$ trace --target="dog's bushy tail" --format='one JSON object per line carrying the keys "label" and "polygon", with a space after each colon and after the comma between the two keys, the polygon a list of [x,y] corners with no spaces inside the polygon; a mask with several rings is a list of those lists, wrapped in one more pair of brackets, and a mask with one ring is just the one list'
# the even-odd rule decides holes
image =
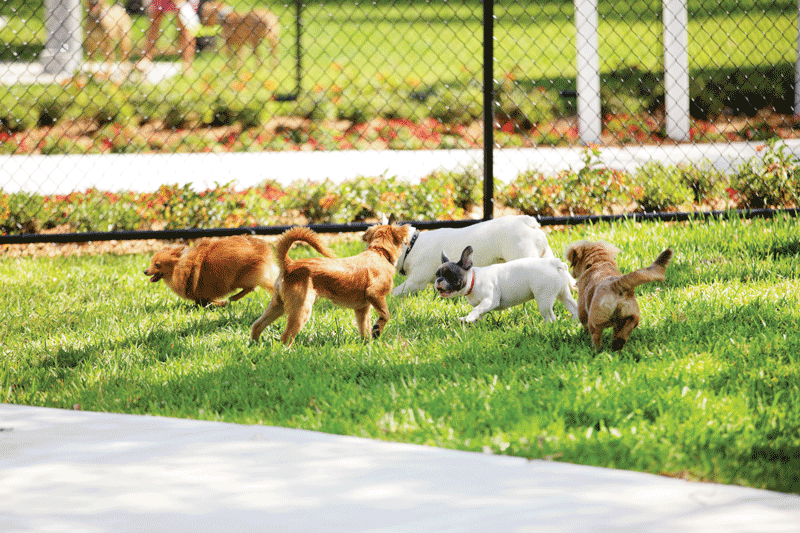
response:
{"label": "dog's bushy tail", "polygon": [[673,251],[670,248],[661,253],[655,261],[649,266],[627,274],[622,276],[612,284],[612,290],[621,293],[629,292],[639,285],[650,282],[664,280],[665,278],[666,267],[673,255]]}
{"label": "dog's bushy tail", "polygon": [[305,227],[294,227],[283,233],[275,243],[276,259],[281,273],[285,273],[289,264],[291,264],[291,259],[287,256],[289,251],[294,242],[301,241],[310,245],[318,252],[327,258],[331,258],[335,257],[334,253],[323,243],[318,234],[309,228]]}

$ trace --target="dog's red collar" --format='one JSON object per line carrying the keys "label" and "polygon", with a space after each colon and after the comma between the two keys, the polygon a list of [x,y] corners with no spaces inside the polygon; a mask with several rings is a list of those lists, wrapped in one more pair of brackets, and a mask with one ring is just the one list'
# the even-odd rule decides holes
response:
{"label": "dog's red collar", "polygon": [[472,291],[474,287],[476,276],[474,270],[473,272],[472,279],[469,290],[468,291],[465,296],[471,294]]}

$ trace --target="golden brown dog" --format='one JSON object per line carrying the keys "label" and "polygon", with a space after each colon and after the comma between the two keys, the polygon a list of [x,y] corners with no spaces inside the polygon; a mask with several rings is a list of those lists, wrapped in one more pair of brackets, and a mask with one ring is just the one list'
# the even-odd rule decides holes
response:
{"label": "golden brown dog", "polygon": [[180,245],[168,247],[156,253],[153,257],[150,266],[143,272],[150,277],[152,283],[163,279],[165,284],[179,296],[203,306],[212,303],[217,306],[228,305],[221,298],[237,289],[242,290],[229,298],[231,302],[239,299],[251,292],[258,286],[271,290],[278,273],[278,268],[273,261],[271,248],[265,240],[250,235],[226,237],[218,240],[202,239],[195,248]]}
{"label": "golden brown dog", "polygon": [[86,33],[85,48],[89,57],[95,57],[100,50],[103,61],[115,61],[115,52],[119,52],[118,61],[128,62],[132,46],[131,39],[132,20],[122,5],[110,4],[105,0],[84,0],[87,12],[85,29]]}
{"label": "golden brown dog", "polygon": [[264,8],[257,8],[245,13],[236,12],[233,8],[220,2],[205,2],[202,7],[200,16],[203,25],[220,25],[223,39],[229,56],[231,57],[235,54],[239,61],[243,60],[242,54],[245,44],[249,44],[256,55],[260,44],[266,40],[269,45],[273,62],[277,64],[277,50],[280,34],[280,28],[278,18],[274,13]]}
{"label": "golden brown dog", "polygon": [[[407,225],[380,225],[370,227],[361,238],[368,243],[366,251],[355,256],[343,258],[333,258],[333,254],[324,245],[317,234],[305,227],[295,227],[284,233],[276,243],[276,260],[280,269],[271,302],[261,317],[254,322],[251,331],[251,340],[258,340],[265,327],[284,314],[288,315],[286,328],[280,340],[287,346],[291,345],[296,335],[310,316],[313,304],[318,296],[331,300],[334,304],[354,310],[361,337],[367,338],[370,307],[374,307],[378,314],[378,320],[372,328],[372,337],[377,339],[390,317],[385,298],[392,289],[396,262],[404,244],[408,241],[412,228]],[[326,257],[292,260],[286,255],[295,241],[304,241]]]}
{"label": "golden brown dog", "polygon": [[578,285],[578,313],[580,321],[592,337],[593,346],[599,351],[602,347],[602,330],[613,326],[612,350],[619,350],[623,347],[632,331],[639,323],[640,311],[634,292],[635,287],[645,283],[665,279],[665,270],[673,254],[671,249],[664,250],[651,266],[623,275],[619,272],[615,259],[620,250],[609,244],[602,242],[579,241],[569,245],[566,250],[566,256]]}

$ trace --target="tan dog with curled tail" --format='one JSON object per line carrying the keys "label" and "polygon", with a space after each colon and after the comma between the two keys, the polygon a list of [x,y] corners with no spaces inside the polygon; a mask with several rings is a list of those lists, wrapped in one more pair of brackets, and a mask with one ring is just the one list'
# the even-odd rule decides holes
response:
{"label": "tan dog with curled tail", "polygon": [[[274,295],[269,305],[262,315],[252,326],[250,339],[257,341],[264,329],[282,315],[287,314],[287,326],[280,340],[287,346],[292,344],[296,335],[310,317],[314,302],[320,296],[342,307],[353,309],[361,337],[368,338],[370,309],[374,307],[378,315],[378,320],[372,327],[371,336],[377,338],[390,318],[386,298],[392,289],[395,270],[394,266],[404,245],[408,242],[412,229],[409,225],[381,225],[370,227],[361,238],[367,243],[367,250],[355,256],[336,259],[316,233],[307,227],[295,227],[283,233],[276,243],[276,259],[280,272],[274,286]],[[287,256],[293,243],[299,241],[306,242],[325,257],[292,260]]]}
{"label": "tan dog with curled tail", "polygon": [[598,351],[602,349],[602,332],[605,328],[613,327],[612,350],[619,350],[625,345],[632,331],[639,324],[640,310],[633,289],[642,284],[665,279],[666,267],[672,257],[673,253],[671,249],[664,250],[650,266],[624,275],[619,271],[615,259],[620,250],[608,243],[600,242],[579,241],[569,245],[566,250],[566,257],[578,285],[578,313],[580,321],[591,336],[594,348]]}

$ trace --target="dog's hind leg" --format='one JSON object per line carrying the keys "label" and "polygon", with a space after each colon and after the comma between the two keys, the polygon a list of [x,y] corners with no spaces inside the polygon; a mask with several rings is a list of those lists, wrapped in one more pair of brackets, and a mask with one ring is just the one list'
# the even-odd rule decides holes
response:
{"label": "dog's hind leg", "polygon": [[593,325],[589,325],[588,330],[591,336],[592,340],[592,344],[596,351],[601,351],[603,342],[602,339],[602,334],[603,328]]}
{"label": "dog's hind leg", "polygon": [[253,341],[257,341],[264,329],[278,318],[284,314],[284,304],[279,293],[276,291],[267,308],[260,318],[254,322],[251,328],[251,338]]}
{"label": "dog's hind leg", "polygon": [[372,338],[378,338],[381,334],[390,317],[388,307],[384,298],[371,298],[370,302],[375,308],[379,318],[372,328]]}
{"label": "dog's hind leg", "polygon": [[551,301],[543,301],[537,300],[537,304],[540,312],[545,322],[552,322],[556,321],[556,317],[554,312],[553,307],[555,301],[554,299]]}
{"label": "dog's hind leg", "polygon": [[573,321],[578,321],[579,319],[578,307],[576,302],[571,293],[568,287],[565,287],[559,295],[558,297],[570,314]]}
{"label": "dog's hind leg", "polygon": [[254,290],[254,287],[250,287],[248,288],[244,288],[238,293],[230,297],[229,300],[231,302],[237,301]]}
{"label": "dog's hind leg", "polygon": [[285,306],[287,310],[287,323],[286,328],[281,337],[282,343],[288,347],[293,343],[295,337],[310,317],[313,306],[316,299],[316,293],[311,286],[310,281],[308,286],[304,288],[303,294],[289,294],[285,302]]}
{"label": "dog's hind leg", "polygon": [[363,339],[367,337],[369,330],[369,326],[370,304],[362,308],[354,309],[357,324],[361,338]]}
{"label": "dog's hind leg", "polygon": [[614,324],[613,332],[614,332],[612,344],[612,350],[617,351],[621,350],[624,346],[633,330],[633,329],[637,327],[639,320],[637,316],[629,316],[624,319]]}

